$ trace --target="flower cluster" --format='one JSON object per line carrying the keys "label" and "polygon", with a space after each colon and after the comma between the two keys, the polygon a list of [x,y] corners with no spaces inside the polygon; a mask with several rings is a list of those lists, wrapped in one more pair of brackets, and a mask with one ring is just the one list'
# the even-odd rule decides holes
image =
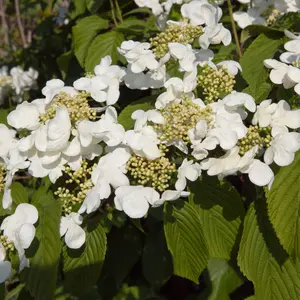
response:
{"label": "flower cluster", "polygon": [[233,14],[234,19],[237,23],[240,28],[244,28],[250,25],[255,24],[259,24],[267,26],[271,26],[284,14],[288,12],[295,12],[299,11],[299,2],[296,0],[275,0],[271,1],[259,0],[237,0],[243,4],[248,4],[248,8],[246,12],[244,11],[238,11]]}
{"label": "flower cluster", "polygon": [[36,81],[38,76],[38,72],[30,67],[28,71],[24,71],[20,66],[14,67],[8,72],[8,68],[5,66],[0,68],[0,105],[3,104],[8,95],[11,93],[13,101],[19,103],[23,101],[23,96],[24,92],[36,87]]}
{"label": "flower cluster", "polygon": [[[22,103],[9,113],[7,120],[10,127],[0,124],[0,189],[3,193],[2,208],[9,209],[13,206],[10,188],[15,172],[26,169],[30,175],[36,178],[48,177],[55,186],[55,195],[62,204],[60,233],[69,248],[78,249],[85,243],[84,217],[100,209],[103,204],[114,204],[115,208],[132,218],[140,218],[146,216],[150,207],[159,207],[165,202],[189,196],[187,185],[189,181],[195,181],[201,176],[217,176],[221,179],[229,175],[248,174],[250,181],[259,186],[271,186],[274,178],[270,165],[287,166],[293,161],[295,152],[300,149],[300,134],[296,131],[300,126],[300,109],[292,110],[285,100],[275,103],[268,99],[257,105],[252,95],[235,91],[235,77],[242,68],[236,61],[224,61],[213,64],[214,52],[206,48],[210,45],[223,42],[226,46],[232,40],[229,31],[219,22],[222,15],[221,9],[215,3],[194,0],[181,6],[182,22],[168,22],[165,32],[158,35],[149,42],[123,41],[118,50],[127,62],[126,68],[113,64],[110,56],[102,58],[99,65],[95,66],[94,72],[76,80],[71,87],[59,79],[49,80],[41,92],[44,98]],[[10,273],[10,263],[5,260],[5,252],[18,250],[22,268],[28,264],[24,257],[24,249],[28,248],[34,236],[34,225],[38,218],[36,210],[31,204],[20,204],[13,215],[7,217],[2,224],[3,236],[0,240],[2,244],[2,264]],[[135,121],[133,128],[126,130],[118,121],[117,111],[114,106],[120,98],[120,87],[122,83],[131,89],[154,89],[156,97],[148,111],[136,109],[130,117]],[[296,73],[298,60],[294,61],[293,52],[282,56],[291,62],[288,68]],[[167,65],[174,61],[178,66],[178,77],[169,75]],[[149,2],[154,10],[163,6],[157,1],[136,1],[142,6]],[[287,49],[297,49],[299,39],[295,38]],[[201,49],[194,49],[191,44],[197,38]],[[22,238],[22,231],[28,229],[27,240]]]}

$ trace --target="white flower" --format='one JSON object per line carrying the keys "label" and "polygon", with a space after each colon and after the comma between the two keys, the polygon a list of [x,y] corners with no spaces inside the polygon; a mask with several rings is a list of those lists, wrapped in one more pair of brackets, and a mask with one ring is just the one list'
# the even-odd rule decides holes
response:
{"label": "white flower", "polygon": [[242,71],[242,67],[241,66],[238,62],[231,60],[227,60],[220,62],[215,65],[219,68],[218,69],[223,66],[225,66],[230,74],[234,76],[236,76],[238,73],[238,71]]}
{"label": "white flower", "polygon": [[140,7],[146,7],[150,8],[155,16],[157,16],[163,13],[163,9],[162,4],[159,3],[159,0],[134,0],[135,3]]}
{"label": "white flower", "polygon": [[3,245],[0,242],[0,283],[2,283],[6,281],[10,276],[12,268],[11,264],[9,261],[5,261],[6,255],[6,251]]}
{"label": "white flower", "polygon": [[215,24],[219,21],[222,15],[222,10],[218,7],[217,6],[212,4],[205,0],[199,1],[194,0],[187,4],[182,5],[181,9],[181,13],[183,17],[188,18],[190,19],[190,23],[194,25],[200,25],[207,24],[205,25]]}
{"label": "white flower", "polygon": [[171,190],[168,190],[164,191],[160,198],[156,202],[155,200],[152,204],[153,207],[158,207],[162,205],[165,201],[174,201],[180,198],[181,197],[188,197],[190,194],[190,192],[185,191]]}
{"label": "white flower", "polygon": [[17,133],[13,130],[11,130],[3,124],[0,124],[0,137],[1,135],[0,142],[0,158],[1,158],[5,159],[8,155],[10,150],[14,147],[15,147],[16,143],[15,134]]}
{"label": "white flower", "polygon": [[150,204],[154,203],[159,200],[160,196],[159,193],[152,188],[148,187],[138,186],[122,186],[117,188],[115,192],[115,196],[114,201],[117,209],[124,212],[131,218],[142,218],[147,214]]}
{"label": "white flower", "polygon": [[86,197],[79,210],[78,213],[81,214],[85,212],[88,214],[89,214],[95,211],[100,207],[101,203],[101,196],[98,191],[97,188],[93,188],[86,193]]}
{"label": "white flower", "polygon": [[248,12],[240,11],[234,12],[233,15],[234,20],[236,21],[239,27],[243,29],[248,26],[253,24],[257,24],[266,25],[266,21],[265,20],[261,15],[261,11],[255,8],[250,8],[246,11]]}
{"label": "white flower", "polygon": [[278,106],[276,110],[272,115],[271,123],[272,129],[272,135],[274,136],[278,133],[284,132],[288,132],[288,128],[294,129],[298,129],[300,126],[300,109],[292,110],[290,110],[290,106],[285,100],[281,100],[278,102]]}
{"label": "white flower", "polygon": [[142,130],[142,128],[146,125],[148,121],[150,121],[157,124],[164,124],[164,118],[159,111],[152,109],[154,110],[149,110],[145,112],[146,111],[141,110],[137,110],[131,114],[133,115],[130,117],[134,120],[136,120],[134,128],[136,131]]}
{"label": "white flower", "polygon": [[210,44],[219,44],[222,42],[226,47],[230,44],[232,39],[230,31],[223,26],[224,25],[220,23],[218,24],[213,24],[206,27],[205,26],[204,32],[199,38],[199,43],[201,47],[201,48],[206,49],[208,48]]}
{"label": "white flower", "polygon": [[210,136],[208,137],[206,137],[202,142],[194,143],[191,147],[193,150],[192,154],[197,160],[201,160],[207,157],[208,155],[208,150],[214,150],[219,143],[219,141],[216,137]]}
{"label": "white flower", "polygon": [[230,111],[237,111],[239,107],[244,107],[251,112],[255,112],[256,108],[255,100],[254,99],[251,95],[234,91],[222,99],[226,107],[229,108]]}
{"label": "white flower", "polygon": [[194,65],[194,63],[196,59],[196,57],[191,46],[192,45],[184,45],[180,43],[169,43],[168,45],[171,56],[179,61],[180,68],[184,71],[190,72],[193,71]]}
{"label": "white flower", "polygon": [[115,189],[120,186],[124,186],[129,185],[129,180],[125,174],[127,172],[126,168],[126,164],[129,159],[131,155],[127,148],[117,148],[116,149],[104,156],[100,158],[98,165],[92,172],[92,181],[95,186],[95,190],[99,195],[100,199],[105,199],[109,197],[111,193],[111,186]]}
{"label": "white flower", "polygon": [[12,241],[18,253],[20,259],[20,263],[19,270],[21,271],[25,266],[29,266],[29,262],[25,255],[25,249],[29,248],[34,238],[36,229],[33,225],[37,222],[38,218],[38,211],[32,204],[23,203],[18,205],[14,213],[4,219],[1,225],[1,230],[3,230],[3,235],[8,237],[8,241]]}
{"label": "white flower", "polygon": [[177,178],[178,178],[175,184],[175,188],[179,191],[183,191],[185,188],[187,183],[186,179],[193,181],[197,180],[197,179],[201,174],[201,169],[199,164],[192,161],[193,160],[189,161],[185,158],[182,163],[178,170],[178,174]]}
{"label": "white flower", "polygon": [[78,93],[73,87],[65,86],[64,82],[62,80],[58,79],[53,79],[46,82],[46,86],[42,89],[42,94],[46,97],[45,100],[45,104],[49,104],[54,98],[56,95],[62,92],[64,92],[73,96],[77,95]]}
{"label": "white flower", "polygon": [[109,105],[113,105],[118,101],[120,94],[119,89],[119,85],[126,73],[124,69],[116,65],[111,65],[112,61],[110,56],[105,56],[101,61],[94,69],[95,76],[91,78],[84,77],[79,79],[74,82],[74,87],[78,90],[84,90],[89,92],[94,100],[98,102],[105,102]]}
{"label": "white flower", "polygon": [[7,121],[9,125],[17,129],[17,130],[21,129],[25,129],[32,130],[37,129],[39,126],[39,112],[37,107],[33,104],[26,101],[23,102],[16,107],[16,109],[9,113],[7,117]]}
{"label": "white flower", "polygon": [[150,50],[150,45],[149,43],[145,43],[135,42],[131,40],[127,41],[124,41],[118,49],[121,55],[122,55],[126,58],[127,62],[131,64],[131,71],[134,73],[139,73],[145,70],[145,69],[154,70],[158,68],[159,64],[155,57],[154,53]]}
{"label": "white flower", "polygon": [[65,235],[65,242],[68,247],[72,249],[78,249],[85,243],[86,237],[85,231],[79,226],[82,224],[82,216],[77,213],[72,212],[68,215],[64,217],[64,216],[61,217],[60,228],[60,233],[61,237]]}
{"label": "white flower", "polygon": [[159,141],[157,135],[157,134],[151,126],[145,126],[140,130],[136,131],[134,130],[130,130],[125,133],[125,136],[124,143],[130,147],[134,153],[142,157],[146,157],[147,159],[152,160],[159,158],[161,154],[158,147]]}
{"label": "white flower", "polygon": [[267,164],[271,164],[274,161],[277,165],[282,166],[286,166],[292,163],[293,159],[294,161],[295,152],[300,149],[300,134],[296,132],[289,132],[287,133],[280,133],[275,136],[271,142],[271,146],[267,149],[264,155],[264,159]]}
{"label": "white flower", "polygon": [[271,123],[272,115],[274,114],[278,107],[278,104],[276,103],[272,103],[272,101],[273,100],[269,99],[261,102],[260,105],[257,106],[257,110],[254,115],[252,120],[252,124],[255,125],[259,124],[259,127],[266,127],[270,125]]}

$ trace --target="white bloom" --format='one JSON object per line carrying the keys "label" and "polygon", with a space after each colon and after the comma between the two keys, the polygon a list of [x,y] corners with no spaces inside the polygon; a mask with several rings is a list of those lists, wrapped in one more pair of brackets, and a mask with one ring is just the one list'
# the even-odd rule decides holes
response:
{"label": "white bloom", "polygon": [[95,211],[100,207],[101,203],[101,196],[98,191],[97,188],[93,188],[87,192],[86,197],[79,210],[78,213],[81,214],[85,212],[88,214],[89,214]]}
{"label": "white bloom", "polygon": [[98,102],[105,102],[109,105],[113,105],[118,101],[120,94],[119,89],[119,85],[126,73],[124,69],[116,65],[111,65],[112,61],[110,56],[105,56],[101,61],[94,69],[95,76],[91,78],[84,77],[79,79],[74,82],[74,87],[78,90],[84,90],[89,92],[94,100]]}
{"label": "white bloom", "polygon": [[238,62],[231,60],[228,60],[217,63],[216,65],[218,68],[218,69],[223,66],[225,66],[230,74],[234,76],[236,76],[240,70],[241,71],[242,71],[242,67],[241,66]]}
{"label": "white bloom", "polygon": [[130,117],[134,120],[136,120],[134,128],[134,130],[138,131],[143,129],[142,128],[148,123],[146,122],[150,121],[157,124],[164,124],[164,120],[165,121],[163,117],[159,111],[152,109],[154,110],[149,110],[145,112],[146,111],[141,110],[137,110],[131,114],[133,115]]}
{"label": "white bloom", "polygon": [[142,218],[147,214],[150,204],[154,203],[159,200],[160,196],[159,193],[150,187],[136,186],[122,186],[117,188],[115,192],[115,196],[114,201],[117,209],[123,211],[131,218]]}
{"label": "white bloom", "polygon": [[265,20],[261,15],[261,11],[255,8],[250,8],[246,11],[248,12],[240,11],[234,12],[233,15],[234,19],[237,23],[239,27],[243,29],[248,26],[253,24],[257,24],[266,25],[266,21]]}
{"label": "white bloom", "polygon": [[300,149],[300,134],[296,132],[289,132],[287,133],[280,133],[275,136],[271,142],[271,146],[267,149],[264,155],[264,159],[267,164],[271,164],[274,161],[277,165],[282,166],[286,166],[292,163],[293,159],[294,161],[295,152]]}
{"label": "white bloom", "polygon": [[201,169],[199,164],[192,161],[193,160],[189,161],[186,159],[184,159],[181,166],[179,167],[178,172],[177,180],[175,184],[175,186],[176,190],[181,191],[185,189],[187,183],[186,179],[193,181],[197,180],[197,179],[201,174]]}
{"label": "white bloom", "polygon": [[53,79],[46,82],[46,86],[42,89],[42,94],[46,97],[45,102],[45,104],[49,104],[54,98],[56,95],[62,92],[64,92],[71,95],[72,96],[76,95],[78,93],[73,87],[65,86],[64,82],[62,80],[58,79]]}
{"label": "white bloom", "polygon": [[117,148],[116,149],[104,156],[100,158],[98,165],[92,172],[92,181],[95,186],[94,190],[100,195],[100,199],[104,199],[108,198],[111,193],[111,186],[115,189],[120,186],[124,186],[129,185],[129,180],[125,174],[127,172],[126,168],[126,164],[129,159],[131,155],[127,148]]}
{"label": "white bloom", "polygon": [[13,130],[11,130],[4,125],[5,124],[0,124],[0,137],[1,135],[0,142],[0,158],[1,158],[5,159],[8,155],[10,151],[14,146],[15,148],[16,143],[15,134],[17,133]]}
{"label": "white bloom", "polygon": [[136,131],[137,130],[130,130],[125,133],[125,137],[124,142],[127,145],[132,149],[134,153],[142,157],[146,157],[147,159],[152,160],[159,158],[161,154],[158,147],[159,141],[157,135],[157,134],[151,126],[146,126],[141,129]]}
{"label": "white bloom", "polygon": [[11,264],[9,261],[5,261],[6,255],[6,251],[3,245],[0,242],[0,283],[2,283],[6,281],[10,276],[12,268]]}
{"label": "white bloom", "polygon": [[252,120],[252,124],[255,125],[259,124],[259,127],[266,127],[270,125],[271,123],[272,115],[274,114],[278,107],[278,104],[276,103],[272,103],[272,101],[273,100],[269,99],[261,102],[260,105],[257,106],[257,110],[254,115]]}
{"label": "white bloom", "polygon": [[159,3],[159,0],[134,0],[135,3],[140,7],[146,7],[150,8],[155,16],[157,16],[163,13],[163,9],[162,4]]}
{"label": "white bloom", "polygon": [[65,242],[68,247],[72,249],[79,249],[85,242],[86,236],[85,232],[80,226],[82,223],[82,216],[77,213],[73,212],[66,216],[67,217],[62,216],[61,218],[60,229],[60,233],[61,237],[65,235]]}
{"label": "white bloom", "polygon": [[181,197],[188,197],[190,194],[190,192],[185,191],[171,190],[168,190],[164,191],[160,198],[156,201],[152,203],[153,208],[154,207],[158,207],[162,205],[165,201],[174,201],[180,198]]}
{"label": "white bloom", "polygon": [[184,45],[180,43],[169,43],[168,45],[171,56],[179,61],[180,68],[184,71],[190,72],[193,71],[194,65],[194,63],[196,59],[196,57],[191,46],[192,45]]}
{"label": "white bloom", "polygon": [[126,58],[127,62],[131,64],[131,71],[134,73],[139,73],[147,69],[152,70],[156,70],[159,66],[159,64],[155,57],[154,53],[150,50],[150,45],[149,43],[145,43],[135,42],[131,40],[127,41],[124,41],[118,49],[121,55],[122,55]]}
{"label": "white bloom", "polygon": [[21,129],[25,129],[32,130],[37,129],[39,126],[39,112],[37,107],[33,104],[26,101],[23,102],[16,107],[16,109],[9,113],[7,117],[7,121],[9,125],[17,129],[17,130]]}
{"label": "white bloom", "polygon": [[38,218],[38,211],[32,204],[23,203],[18,205],[14,213],[4,219],[1,225],[1,230],[3,230],[3,235],[7,237],[9,241],[12,241],[15,247],[18,252],[20,260],[20,264],[19,268],[20,272],[25,266],[29,266],[29,262],[25,255],[25,249],[29,248],[34,238],[36,229],[33,225],[37,222]]}
{"label": "white bloom", "polygon": [[255,100],[254,99],[251,95],[234,91],[222,99],[226,107],[231,111],[237,111],[239,107],[244,107],[251,112],[255,112],[256,108]]}

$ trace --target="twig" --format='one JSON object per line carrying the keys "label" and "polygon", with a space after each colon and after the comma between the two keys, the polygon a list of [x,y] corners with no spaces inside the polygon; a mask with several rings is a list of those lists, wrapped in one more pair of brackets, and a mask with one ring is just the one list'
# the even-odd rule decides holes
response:
{"label": "twig", "polygon": [[112,0],[110,0],[111,10],[112,14],[112,18],[114,22],[115,26],[119,25],[118,24],[117,20],[116,19],[114,5]]}
{"label": "twig", "polygon": [[233,12],[232,7],[231,0],[227,0],[229,11],[232,27],[233,32],[236,44],[237,50],[237,52],[240,59],[242,57],[242,53],[241,48],[239,42],[239,40],[235,23],[233,16]]}
{"label": "twig", "polygon": [[123,19],[122,14],[120,7],[118,3],[118,0],[115,0],[115,3],[118,14],[118,18],[121,22],[122,23],[123,23]]}
{"label": "twig", "polygon": [[25,47],[27,46],[25,35],[24,32],[24,28],[22,22],[20,13],[20,9],[19,0],[15,0],[14,2],[15,4],[15,8],[17,21],[18,27],[22,42],[24,48]]}
{"label": "twig", "polygon": [[9,46],[9,41],[8,30],[8,26],[6,20],[5,9],[5,5],[4,0],[0,0],[0,9],[1,21],[3,30],[4,38],[4,44],[8,46]]}

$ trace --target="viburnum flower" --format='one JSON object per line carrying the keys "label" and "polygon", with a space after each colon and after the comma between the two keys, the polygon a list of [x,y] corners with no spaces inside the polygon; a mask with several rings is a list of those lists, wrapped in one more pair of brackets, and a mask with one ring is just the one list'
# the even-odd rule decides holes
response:
{"label": "viburnum flower", "polygon": [[159,0],[134,0],[136,4],[140,7],[146,7],[150,8],[155,16],[157,16],[163,13],[163,9],[162,4],[159,3]]}
{"label": "viburnum flower", "polygon": [[193,181],[197,180],[198,178],[201,174],[201,169],[199,163],[195,163],[191,160],[190,162],[188,159],[184,159],[181,166],[179,167],[178,172],[177,180],[175,184],[175,188],[179,191],[183,191],[185,188],[187,183],[186,179]]}
{"label": "viburnum flower", "polygon": [[124,186],[129,185],[129,178],[125,175],[127,171],[125,167],[127,162],[131,155],[127,148],[117,148],[106,155],[101,157],[97,166],[92,173],[92,181],[95,186],[94,190],[98,193],[101,199],[105,199],[109,197],[111,193],[111,186],[115,189],[120,186]]}
{"label": "viburnum flower", "polygon": [[1,225],[1,230],[3,231],[3,235],[7,237],[7,240],[12,242],[18,253],[20,261],[19,270],[20,271],[25,267],[29,267],[29,260],[25,256],[25,251],[31,244],[34,238],[36,231],[34,225],[38,219],[38,212],[34,205],[23,203],[18,205],[14,213],[4,219]]}
{"label": "viburnum flower", "polygon": [[6,126],[4,124],[0,124],[0,137],[1,135],[0,144],[0,158],[4,159],[5,160],[6,159],[8,155],[10,150],[15,146],[17,141],[15,137],[16,133],[15,131],[10,129]]}
{"label": "viburnum flower", "polygon": [[277,165],[282,166],[286,166],[292,163],[294,159],[295,153],[297,151],[300,149],[300,134],[296,132],[289,132],[285,133],[279,133],[272,139],[270,147],[266,149],[264,156],[264,160],[267,164],[271,164],[274,161]]}
{"label": "viburnum flower", "polygon": [[204,34],[199,37],[199,42],[200,46],[204,49],[208,48],[210,44],[220,44],[221,42],[225,45],[223,46],[227,46],[231,43],[232,39],[230,31],[223,26],[223,24],[220,23],[216,24],[212,24],[204,28]]}
{"label": "viburnum flower", "polygon": [[152,205],[154,207],[158,207],[162,205],[165,201],[174,201],[180,198],[180,197],[184,198],[189,196],[190,194],[190,192],[178,190],[167,190],[163,192],[159,200],[153,202]]}
{"label": "viburnum flower", "polygon": [[146,111],[141,110],[137,110],[133,113],[132,114],[131,118],[134,120],[136,120],[134,128],[136,130],[142,130],[143,127],[150,121],[157,124],[162,124],[165,122],[164,118],[159,111],[152,109],[154,110],[149,110],[145,112]]}
{"label": "viburnum flower", "polygon": [[134,218],[140,218],[144,217],[147,213],[150,206],[150,204],[154,203],[160,199],[160,194],[151,187],[137,186],[122,186],[117,188],[115,192],[115,196],[114,201],[117,209],[126,213],[129,217]]}
{"label": "viburnum flower", "polygon": [[8,262],[10,261],[5,260],[6,256],[6,251],[2,244],[0,242],[0,283],[2,283],[6,281],[10,276],[12,268],[11,263],[12,262]]}
{"label": "viburnum flower", "polygon": [[276,103],[272,103],[272,101],[273,100],[269,99],[261,102],[257,107],[257,109],[253,117],[252,122],[253,125],[259,125],[259,127],[266,127],[270,125],[272,121],[272,117],[275,112],[278,108],[278,104]]}
{"label": "viburnum flower", "polygon": [[234,20],[236,21],[239,27],[243,29],[248,26],[253,24],[266,25],[267,25],[265,18],[261,16],[261,10],[260,10],[256,8],[250,8],[246,11],[248,12],[242,11],[237,11],[233,13]]}
{"label": "viburnum flower", "polygon": [[184,45],[180,43],[168,43],[169,51],[172,57],[178,60],[180,67],[183,71],[189,72],[193,71],[194,65],[194,63],[196,59],[196,57],[191,46],[192,45]]}
{"label": "viburnum flower", "polygon": [[159,66],[159,64],[150,48],[150,43],[142,43],[130,40],[131,41],[124,41],[118,49],[120,54],[123,55],[131,66],[131,71],[134,73],[139,73],[147,69],[152,70],[156,70]]}
{"label": "viburnum flower", "polygon": [[82,229],[80,225],[82,224],[83,220],[82,216],[77,213],[72,212],[69,215],[61,217],[60,228],[60,233],[61,237],[64,236],[66,245],[70,248],[73,249],[78,249],[85,243],[86,237],[85,231]]}

